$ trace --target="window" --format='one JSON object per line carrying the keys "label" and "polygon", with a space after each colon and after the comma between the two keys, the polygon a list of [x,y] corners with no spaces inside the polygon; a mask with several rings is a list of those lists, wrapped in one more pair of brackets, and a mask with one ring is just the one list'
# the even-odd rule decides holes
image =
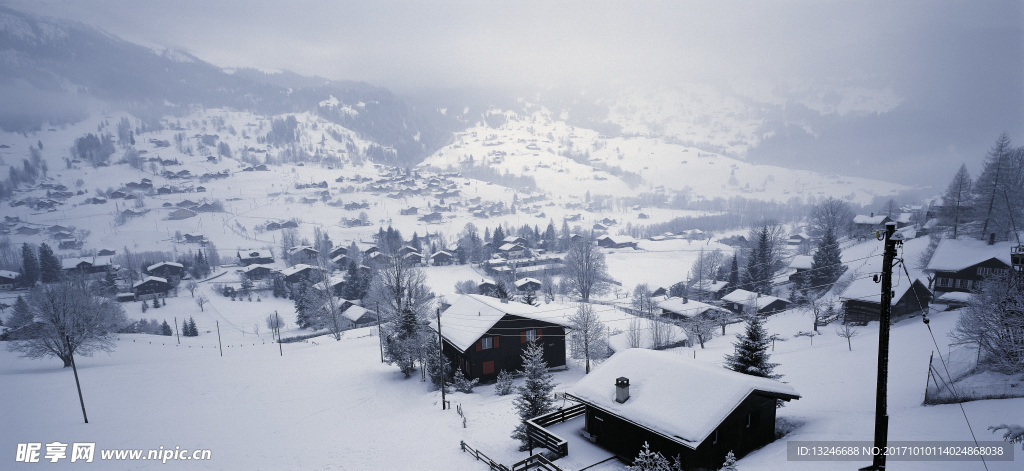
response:
{"label": "window", "polygon": [[480,345],[482,350],[490,349],[495,347],[494,346],[493,337],[484,337],[480,339]]}
{"label": "window", "polygon": [[949,278],[944,277],[940,277],[938,278],[937,279],[937,286],[940,287],[951,287],[952,285],[952,280]]}
{"label": "window", "polygon": [[482,374],[484,375],[493,374],[494,372],[494,361],[487,361],[482,363]]}
{"label": "window", "polygon": [[538,329],[528,329],[526,332],[526,342],[535,341],[540,337],[540,330]]}

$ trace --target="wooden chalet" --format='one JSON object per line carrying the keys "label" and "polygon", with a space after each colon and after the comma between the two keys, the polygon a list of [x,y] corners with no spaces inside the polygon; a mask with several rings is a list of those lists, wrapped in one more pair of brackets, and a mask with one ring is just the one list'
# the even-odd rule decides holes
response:
{"label": "wooden chalet", "polygon": [[98,257],[99,256],[112,256],[116,254],[116,251],[108,249],[102,249],[97,252]]}
{"label": "wooden chalet", "polygon": [[870,215],[857,215],[854,217],[853,224],[854,233],[861,239],[874,235],[874,231],[879,231],[884,232],[886,224],[894,221],[886,215],[875,215],[875,213],[870,213]]}
{"label": "wooden chalet", "polygon": [[182,264],[174,262],[160,262],[155,264],[151,265],[146,268],[146,272],[150,275],[166,279],[167,280],[172,283],[182,278],[185,272],[184,267]]}
{"label": "wooden chalet", "polygon": [[240,271],[250,280],[261,280],[270,277],[275,270],[272,266],[263,264],[250,264]]}
{"label": "wooden chalet", "polygon": [[494,293],[497,291],[498,285],[492,281],[482,280],[477,286],[477,293],[484,295],[489,295]]}
{"label": "wooden chalet", "polygon": [[423,264],[423,257],[420,253],[414,252],[409,252],[401,257],[403,262],[408,266],[417,266]]}
{"label": "wooden chalet", "polygon": [[453,264],[454,260],[453,256],[449,252],[443,251],[438,251],[430,257],[432,265],[436,266],[441,265],[449,265]]}
{"label": "wooden chalet", "polygon": [[629,349],[614,355],[566,391],[566,397],[579,402],[585,409],[584,436],[627,462],[632,462],[646,443],[655,451],[666,457],[679,457],[683,469],[718,469],[730,450],[738,459],[775,440],[776,402],[801,398],[791,386],[772,379],[751,376],[701,362],[689,360],[675,353],[642,349]]}
{"label": "wooden chalet", "polygon": [[137,300],[148,299],[158,297],[164,297],[172,289],[172,285],[164,278],[152,276],[148,276],[142,280],[137,282],[132,285],[132,291]]}
{"label": "wooden chalet", "polygon": [[296,246],[288,249],[287,254],[288,258],[292,260],[303,261],[308,261],[315,260],[319,252],[315,248],[308,246]]}
{"label": "wooden chalet", "polygon": [[943,239],[939,243],[925,270],[934,273],[934,290],[937,296],[949,292],[970,292],[978,288],[981,281],[987,276],[1011,270],[1011,250],[1014,246],[1009,242],[989,242],[973,239]]}
{"label": "wooden chalet", "polygon": [[333,247],[329,253],[329,256],[333,259],[341,255],[348,255],[348,248],[344,246],[336,246],[338,247]]}
{"label": "wooden chalet", "polygon": [[[840,296],[846,323],[865,324],[870,321],[876,321],[880,320],[881,304],[881,292],[880,285],[875,283],[871,277],[854,280],[843,292]],[[915,278],[911,284],[905,278],[899,283],[893,283],[893,290],[894,296],[891,301],[891,314],[893,318],[926,310],[933,296],[924,283]]]}
{"label": "wooden chalet", "polygon": [[789,266],[789,268],[792,272],[789,276],[789,281],[795,282],[802,278],[804,274],[810,271],[813,265],[813,256],[809,255],[798,255],[793,257]]}
{"label": "wooden chalet", "polygon": [[729,313],[726,310],[716,306],[690,299],[687,297],[671,297],[658,302],[657,305],[661,312],[662,317],[678,320],[685,321],[696,318],[709,318],[720,313]]}
{"label": "wooden chalet", "polygon": [[[717,300],[722,298],[728,291],[731,284],[727,281],[707,280],[705,279],[696,281],[689,287],[691,294],[700,299],[705,300]],[[666,293],[660,293],[663,295]]]}
{"label": "wooden chalet", "polygon": [[237,256],[240,263],[245,266],[256,264],[270,264],[274,262],[274,258],[270,252],[265,250],[255,250],[253,251],[248,251],[244,253],[238,251]]}
{"label": "wooden chalet", "polygon": [[637,249],[637,242],[632,236],[616,235],[605,235],[597,239],[598,246],[605,248],[614,248],[612,249],[628,248]]}
{"label": "wooden chalet", "polygon": [[291,284],[299,283],[304,280],[317,281],[321,274],[318,268],[305,264],[298,264],[280,271],[286,283]]}
{"label": "wooden chalet", "polygon": [[0,289],[14,289],[15,287],[16,281],[20,274],[16,272],[5,270],[0,270]]}
{"label": "wooden chalet", "polygon": [[87,274],[103,273],[113,268],[110,257],[96,257],[69,258],[61,260],[63,272],[75,272]]}
{"label": "wooden chalet", "polygon": [[187,234],[182,235],[186,243],[194,243],[205,244],[205,236],[201,234]]}
{"label": "wooden chalet", "polygon": [[173,211],[168,214],[168,219],[173,220],[180,220],[189,218],[193,217],[197,215],[197,213],[189,209],[185,208],[180,208]]}
{"label": "wooden chalet", "polygon": [[[543,347],[545,360],[549,367],[563,367],[566,363],[566,352],[565,337],[567,325],[565,319],[555,316],[546,316],[544,311],[537,307],[512,301],[504,303],[499,299],[481,295],[463,295],[441,314],[440,321],[443,340],[442,352],[452,363],[453,367],[459,368],[468,379],[479,379],[484,382],[493,381],[502,370],[510,372],[523,368],[521,357],[529,342],[534,341]],[[438,327],[431,323],[432,329]]]}
{"label": "wooden chalet", "polygon": [[521,293],[535,292],[541,290],[541,282],[536,279],[528,277],[524,277],[514,282],[514,287],[515,285],[517,291]]}
{"label": "wooden chalet", "polygon": [[359,328],[369,326],[376,325],[378,320],[375,312],[358,305],[351,304],[346,307],[342,313],[346,325],[342,328],[349,329]]}
{"label": "wooden chalet", "polygon": [[765,296],[758,293],[741,289],[737,289],[720,298],[724,302],[726,308],[735,313],[742,313],[747,309],[753,309],[757,314],[768,315],[785,310],[792,303],[788,300],[772,296]]}
{"label": "wooden chalet", "polygon": [[516,243],[505,243],[498,247],[498,252],[503,255],[507,259],[520,258],[524,257],[526,253],[526,249],[525,245]]}

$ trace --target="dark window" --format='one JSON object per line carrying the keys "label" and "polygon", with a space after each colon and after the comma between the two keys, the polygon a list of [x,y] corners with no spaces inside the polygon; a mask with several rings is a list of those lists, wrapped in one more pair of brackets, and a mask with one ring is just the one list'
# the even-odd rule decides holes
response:
{"label": "dark window", "polygon": [[480,347],[484,350],[494,348],[494,346],[493,337],[484,337],[480,339]]}

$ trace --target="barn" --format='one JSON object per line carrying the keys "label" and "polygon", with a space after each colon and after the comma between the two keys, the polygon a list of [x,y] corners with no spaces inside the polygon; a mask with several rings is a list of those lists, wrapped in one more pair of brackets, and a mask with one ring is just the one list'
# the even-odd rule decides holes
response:
{"label": "barn", "polygon": [[643,349],[629,349],[614,355],[566,391],[566,397],[577,401],[585,407],[584,435],[602,447],[614,453],[627,462],[632,462],[646,442],[651,449],[667,457],[679,457],[684,469],[718,469],[730,450],[739,458],[775,440],[776,401],[800,399],[798,393],[790,386],[775,380],[743,374],[713,365],[687,359],[676,353]]}
{"label": "barn", "polygon": [[433,266],[446,265],[451,265],[453,262],[453,256],[449,253],[445,251],[438,251],[431,256],[431,261]]}
{"label": "barn", "polygon": [[[467,379],[479,379],[484,382],[493,381],[502,370],[511,372],[522,368],[521,356],[531,340],[543,347],[545,360],[549,367],[561,367],[566,365],[565,333],[567,325],[564,318],[549,315],[538,307],[516,302],[504,303],[499,299],[481,295],[463,295],[441,314],[440,320],[442,336],[444,340],[442,350],[453,366],[459,368]],[[437,329],[436,325],[432,323],[432,328]]]}
{"label": "barn", "polygon": [[150,275],[157,277],[163,278],[173,283],[176,280],[180,280],[184,274],[184,267],[182,264],[174,262],[161,262],[151,265],[146,268],[146,272]]}
{"label": "barn", "polygon": [[111,257],[100,257],[95,257],[69,258],[61,260],[63,270],[67,272],[77,272],[89,274],[105,272],[112,267],[111,261]]}
{"label": "barn", "polygon": [[527,277],[525,277],[515,281],[514,284],[518,292],[523,293],[540,291],[541,287],[541,283],[538,279]]}
{"label": "barn", "polygon": [[237,252],[237,256],[241,264],[245,266],[256,264],[270,264],[274,262],[274,259],[270,251],[264,250],[251,250],[253,251],[241,252]]}
{"label": "barn", "polygon": [[[880,285],[875,283],[871,277],[855,279],[842,293],[840,297],[846,322],[858,324],[865,324],[870,321],[879,321],[881,309],[881,292]],[[915,313],[927,309],[933,295],[924,283],[915,277],[913,283],[908,283],[905,279],[899,283],[893,282],[893,290],[894,296],[891,301],[891,318]]]}
{"label": "barn", "polygon": [[936,293],[960,292],[967,293],[976,289],[985,276],[1007,271],[1011,269],[1011,242],[990,242],[973,239],[943,239],[939,243],[925,270],[934,272],[934,289]]}
{"label": "barn", "polygon": [[0,289],[12,289],[15,287],[15,283],[20,273],[6,270],[0,270]]}
{"label": "barn", "polygon": [[136,299],[147,299],[159,296],[166,296],[173,286],[165,279],[153,276],[149,276],[132,285],[132,291],[135,295]]}
{"label": "barn", "polygon": [[748,309],[752,309],[759,314],[768,315],[785,310],[791,304],[788,300],[772,296],[765,296],[758,293],[740,289],[736,289],[722,298],[726,308],[736,313],[741,313]]}
{"label": "barn", "polygon": [[597,239],[598,246],[605,248],[630,248],[637,249],[637,242],[632,236],[618,235],[606,235]]}

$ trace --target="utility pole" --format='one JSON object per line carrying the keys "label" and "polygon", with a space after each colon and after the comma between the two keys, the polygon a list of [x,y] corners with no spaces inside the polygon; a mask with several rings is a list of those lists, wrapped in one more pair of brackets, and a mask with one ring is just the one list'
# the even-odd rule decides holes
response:
{"label": "utility pole", "polygon": [[221,358],[223,355],[223,353],[221,339],[219,327],[219,321],[218,320],[216,324],[217,326],[218,338],[218,342]]}
{"label": "utility pole", "polygon": [[379,301],[376,304],[376,314],[378,322],[378,335],[381,357],[381,361],[383,365],[384,362],[384,354],[383,350],[382,337],[381,322],[379,310]]}
{"label": "utility pole", "polygon": [[180,336],[178,333],[178,327],[176,317],[174,317],[175,329],[175,334],[177,338],[177,342],[180,346]]}
{"label": "utility pole", "polygon": [[440,382],[440,387],[442,399],[442,410],[446,410],[446,402],[445,383],[444,372],[445,374],[443,351],[443,337],[441,333],[440,311],[438,307],[437,311],[438,338],[439,342],[439,363],[438,363]]}
{"label": "utility pole", "polygon": [[88,420],[84,403],[84,399],[82,393],[73,354],[73,350],[71,346],[70,337],[67,335],[65,335],[65,339],[74,373],[78,394],[80,398],[80,402],[83,414],[84,422],[88,425]]}
{"label": "utility pole", "polygon": [[277,333],[279,348],[279,353],[283,358],[283,348],[281,339],[280,328],[280,322],[278,312],[279,311],[275,310],[275,329]]}
{"label": "utility pole", "polygon": [[895,222],[888,222],[886,226],[884,237],[884,247],[881,282],[881,301],[878,352],[878,367],[874,440],[874,452],[872,465],[858,471],[882,471],[886,469],[886,453],[878,451],[884,450],[887,444],[888,421],[887,408],[887,385],[891,308],[893,263],[896,256],[896,247],[902,244],[902,237],[895,236]]}

